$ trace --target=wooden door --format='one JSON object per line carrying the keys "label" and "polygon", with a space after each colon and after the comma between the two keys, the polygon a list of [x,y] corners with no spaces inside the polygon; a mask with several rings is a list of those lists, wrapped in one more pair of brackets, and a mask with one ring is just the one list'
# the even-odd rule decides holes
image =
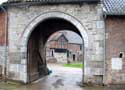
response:
{"label": "wooden door", "polygon": [[38,68],[38,64],[37,57],[38,59],[37,52],[37,44],[35,40],[35,35],[31,35],[31,36],[28,43],[28,70],[29,82],[31,82],[39,78]]}

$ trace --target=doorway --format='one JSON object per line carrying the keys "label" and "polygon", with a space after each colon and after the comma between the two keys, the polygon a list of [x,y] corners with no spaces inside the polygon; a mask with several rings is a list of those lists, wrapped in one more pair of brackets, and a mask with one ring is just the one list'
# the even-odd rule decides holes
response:
{"label": "doorway", "polygon": [[[80,32],[74,25],[67,21],[63,19],[59,18],[51,18],[47,19],[37,25],[32,32],[29,37],[28,43],[27,48],[28,46],[28,72],[29,82],[31,82],[40,78],[44,76],[48,75],[49,69],[48,71],[46,60],[46,45],[47,41],[52,34],[58,31],[63,30],[67,30],[72,31],[76,33],[82,38],[82,36]],[[77,57],[73,56],[74,59]],[[63,44],[65,43],[60,43]]]}

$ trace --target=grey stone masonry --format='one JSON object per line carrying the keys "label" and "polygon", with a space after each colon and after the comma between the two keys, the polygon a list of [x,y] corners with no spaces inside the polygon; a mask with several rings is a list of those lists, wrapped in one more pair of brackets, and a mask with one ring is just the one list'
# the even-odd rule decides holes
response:
{"label": "grey stone masonry", "polygon": [[5,46],[0,46],[0,75],[1,73],[3,77],[4,73],[5,60],[6,58],[5,59],[6,55],[5,50]]}
{"label": "grey stone masonry", "polygon": [[[27,74],[27,44],[28,38],[33,29],[38,23],[47,18],[54,17],[60,17],[66,19],[72,23],[74,23],[74,26],[78,27],[84,40],[84,54],[85,52],[84,58],[85,68],[84,66],[85,72],[84,71],[85,76],[83,77],[86,83],[90,82],[94,83],[98,83],[98,81],[102,80],[104,68],[103,69],[104,61],[104,54],[105,36],[104,31],[105,33],[105,27],[102,13],[102,9],[101,4],[83,4],[82,6],[78,5],[72,5],[68,4],[64,5],[63,4],[61,5],[55,5],[31,6],[27,8],[13,7],[9,8],[8,11],[9,18],[8,27],[9,48],[9,54],[8,59],[9,57],[8,70],[8,78],[11,79],[21,81],[25,83],[27,82],[28,75]],[[98,76],[102,76],[101,78]],[[103,81],[101,81],[102,84]]]}

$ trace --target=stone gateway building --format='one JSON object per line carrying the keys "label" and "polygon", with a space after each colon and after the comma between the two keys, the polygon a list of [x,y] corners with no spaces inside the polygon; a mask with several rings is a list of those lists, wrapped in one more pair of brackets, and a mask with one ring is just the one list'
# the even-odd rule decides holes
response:
{"label": "stone gateway building", "polygon": [[[1,10],[5,15],[5,24],[3,29],[0,28],[5,38],[3,38],[4,44],[0,44],[1,45],[0,50],[1,56],[0,61],[0,65],[4,66],[3,71],[3,75],[8,78],[6,79],[18,81],[25,83],[28,83],[38,79],[41,77],[45,76],[47,73],[47,68],[45,54],[45,46],[48,39],[52,34],[58,31],[66,29],[67,30],[75,32],[83,39],[84,45],[83,43],[84,51],[84,56],[83,60],[84,64],[83,73],[83,80],[81,80],[85,83],[108,84],[113,84],[109,81],[113,76],[108,77],[107,75],[109,71],[107,73],[107,65],[112,64],[106,62],[105,55],[105,18],[102,16],[105,16],[103,10],[103,3],[99,0],[7,0],[9,1],[1,5]],[[3,14],[1,14],[0,17],[1,19]],[[108,67],[109,70],[112,67]],[[121,81],[125,83],[125,80]],[[118,67],[118,69],[122,69],[120,68]],[[1,26],[3,23],[0,24]],[[123,76],[124,78],[124,73]]]}

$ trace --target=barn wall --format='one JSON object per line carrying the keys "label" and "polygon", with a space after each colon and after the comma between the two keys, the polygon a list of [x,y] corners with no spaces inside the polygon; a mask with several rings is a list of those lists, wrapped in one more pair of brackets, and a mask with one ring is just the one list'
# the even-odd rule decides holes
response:
{"label": "barn wall", "polygon": [[[125,83],[125,16],[108,16],[106,19],[106,68],[107,72],[106,70],[107,76],[107,83],[114,84],[116,84]],[[116,68],[116,70],[113,66],[112,68],[112,58],[114,58],[114,60],[118,58],[123,59],[122,60],[122,64],[121,62],[122,65],[120,69],[120,66],[119,67],[118,69],[116,65],[115,64]],[[121,58],[120,57],[120,53],[123,53],[123,57]],[[115,61],[117,65],[118,62],[119,64],[120,65],[120,64],[117,60]]]}

